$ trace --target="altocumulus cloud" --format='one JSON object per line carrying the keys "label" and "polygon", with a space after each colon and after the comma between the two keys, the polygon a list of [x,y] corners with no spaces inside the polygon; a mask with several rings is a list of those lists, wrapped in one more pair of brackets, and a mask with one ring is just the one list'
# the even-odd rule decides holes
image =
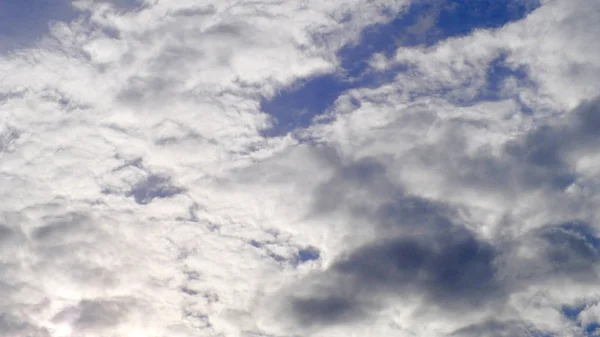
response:
{"label": "altocumulus cloud", "polygon": [[600,47],[594,42],[600,31],[600,3],[594,0],[420,1],[141,1],[33,1],[26,4],[10,0],[0,6],[0,238],[0,335],[9,337],[316,336],[596,336],[600,325],[600,215],[600,158],[596,152],[600,142]]}

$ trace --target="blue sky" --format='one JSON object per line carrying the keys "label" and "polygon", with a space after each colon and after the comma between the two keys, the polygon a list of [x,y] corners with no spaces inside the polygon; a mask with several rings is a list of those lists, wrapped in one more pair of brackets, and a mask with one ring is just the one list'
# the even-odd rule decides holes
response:
{"label": "blue sky", "polygon": [[2,0],[0,3],[0,51],[6,51],[25,46],[29,46],[38,39],[48,32],[50,21],[67,21],[74,18],[76,13],[68,0],[33,0],[29,1],[11,0]]}
{"label": "blue sky", "polygon": [[[0,3],[0,52],[6,52],[20,48],[32,46],[35,42],[48,33],[50,24],[53,22],[62,21],[67,22],[73,20],[81,13],[71,5],[71,0],[2,0]],[[140,7],[140,0],[106,0],[104,1],[111,4],[120,10],[125,11],[130,11]]]}
{"label": "blue sky", "polygon": [[[363,30],[358,43],[344,46],[336,53],[340,61],[340,67],[336,72],[302,80],[283,90],[274,97],[261,101],[261,109],[275,117],[275,126],[264,133],[271,136],[279,136],[298,128],[303,128],[310,125],[314,117],[325,112],[341,94],[352,88],[379,86],[394,79],[395,74],[404,69],[400,66],[382,73],[369,69],[368,62],[375,53],[382,53],[390,58],[398,47],[432,46],[446,39],[467,35],[478,29],[490,29],[499,28],[508,23],[522,19],[529,13],[539,7],[539,3],[533,1],[435,0],[415,3],[386,23],[369,26]],[[523,69],[513,70],[503,64],[506,55],[501,54],[488,66],[488,87],[474,100],[486,100],[499,98],[498,88],[500,83],[509,76],[513,76],[522,81],[526,80],[527,74]],[[525,106],[524,112],[530,111]],[[467,104],[476,102],[461,102]]]}

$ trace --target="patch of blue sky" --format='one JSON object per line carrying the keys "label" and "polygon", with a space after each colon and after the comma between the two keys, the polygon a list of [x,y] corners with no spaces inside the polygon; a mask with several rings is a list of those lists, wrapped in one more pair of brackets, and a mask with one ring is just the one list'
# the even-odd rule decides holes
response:
{"label": "patch of blue sky", "polygon": [[521,20],[530,12],[540,5],[538,1],[510,0],[501,1],[489,0],[432,0],[428,1],[415,1],[404,13],[389,22],[370,26],[362,31],[359,45],[349,45],[342,47],[338,53],[342,66],[350,76],[356,76],[366,69],[368,59],[375,53],[382,53],[388,57],[392,56],[398,47],[431,46],[446,39],[470,34],[476,29],[488,29],[499,28],[510,22]]}
{"label": "patch of blue sky", "polygon": [[600,324],[596,322],[588,324],[587,324],[584,329],[586,336],[588,336],[592,337],[600,336]]}
{"label": "patch of blue sky", "polygon": [[300,83],[293,87],[280,93],[270,100],[263,100],[261,103],[261,110],[268,113],[277,120],[277,125],[272,129],[265,131],[265,135],[270,136],[277,136],[288,132],[300,126],[302,127],[310,125],[313,118],[324,111],[335,102],[336,99],[345,91],[352,88],[352,84],[340,78],[334,74],[329,74],[310,79],[304,83]]}
{"label": "patch of blue sky", "polygon": [[23,48],[29,46],[42,36],[48,32],[51,21],[68,21],[74,18],[77,14],[75,8],[71,6],[71,0],[0,0],[0,52],[5,52],[19,48]]}
{"label": "patch of blue sky", "polygon": [[[59,21],[67,22],[71,21],[81,14],[78,9],[72,6],[72,0],[0,0],[0,53],[5,53],[16,49],[29,47],[42,37],[49,32],[50,25],[54,22]],[[139,8],[143,4],[142,0],[101,0],[104,2],[112,4],[117,10],[124,11],[131,11]]]}
{"label": "patch of blue sky", "polygon": [[[338,50],[337,55],[340,61],[340,69],[334,74],[327,74],[304,80],[279,93],[275,97],[261,100],[261,110],[271,115],[275,120],[275,125],[263,134],[267,136],[277,136],[285,134],[295,129],[309,126],[315,117],[327,111],[341,94],[352,88],[371,87],[392,81],[397,74],[406,69],[401,66],[381,73],[373,72],[369,66],[369,61],[375,53],[382,53],[390,57],[399,47],[412,47],[422,45],[430,46],[449,38],[470,34],[476,29],[489,29],[501,27],[508,23],[522,19],[541,4],[536,0],[508,0],[504,1],[486,0],[432,0],[428,1],[416,1],[405,11],[386,23],[372,25],[364,29],[357,44],[349,44]],[[501,55],[497,61],[491,65],[488,75],[489,87],[478,99],[498,99],[496,92],[503,80],[511,76],[522,80],[526,79],[526,72],[509,68],[504,64],[505,56]]]}
{"label": "patch of blue sky", "polygon": [[307,247],[309,248],[301,249],[298,253],[298,258],[299,262],[305,262],[309,261],[318,260],[320,257],[320,251],[317,249],[313,247]]}
{"label": "patch of blue sky", "polygon": [[[579,322],[579,315],[586,309],[586,305],[569,306],[565,305],[561,309],[561,314],[568,319],[576,324],[581,329],[584,336],[591,337],[596,337],[600,336],[600,322],[594,322],[583,325]],[[595,238],[590,241],[594,242],[595,247],[598,247],[598,239],[594,237]]]}
{"label": "patch of blue sky", "polygon": [[570,306],[564,305],[561,309],[561,313],[568,319],[572,321],[576,321],[580,313],[585,309],[585,305],[574,306]]}

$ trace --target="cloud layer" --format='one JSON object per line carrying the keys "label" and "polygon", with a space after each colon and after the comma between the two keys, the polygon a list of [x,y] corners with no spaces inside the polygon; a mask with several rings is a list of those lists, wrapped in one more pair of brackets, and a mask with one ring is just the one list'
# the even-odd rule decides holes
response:
{"label": "cloud layer", "polygon": [[0,335],[9,337],[369,336],[596,336],[600,325],[598,274],[600,267],[598,148],[600,137],[599,49],[594,42],[600,27],[600,6],[591,0],[503,1],[370,1],[108,1],[64,1],[45,12],[45,3],[0,5],[0,12],[13,18],[0,24],[0,191]]}

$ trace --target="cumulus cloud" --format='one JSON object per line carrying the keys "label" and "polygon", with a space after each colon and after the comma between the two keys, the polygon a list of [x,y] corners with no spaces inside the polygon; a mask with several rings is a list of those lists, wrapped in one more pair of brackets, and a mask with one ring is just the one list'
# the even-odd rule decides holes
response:
{"label": "cumulus cloud", "polygon": [[62,1],[50,12],[35,0],[30,6],[0,5],[1,15],[26,15],[25,20],[0,20],[0,44],[0,265],[0,335],[58,337],[275,336],[593,336],[600,325],[598,279],[600,252],[597,148],[600,142],[600,102],[597,81],[599,50],[593,42],[598,28],[596,1],[509,1],[501,5],[485,2],[469,7],[458,1],[192,1],[77,1]]}

